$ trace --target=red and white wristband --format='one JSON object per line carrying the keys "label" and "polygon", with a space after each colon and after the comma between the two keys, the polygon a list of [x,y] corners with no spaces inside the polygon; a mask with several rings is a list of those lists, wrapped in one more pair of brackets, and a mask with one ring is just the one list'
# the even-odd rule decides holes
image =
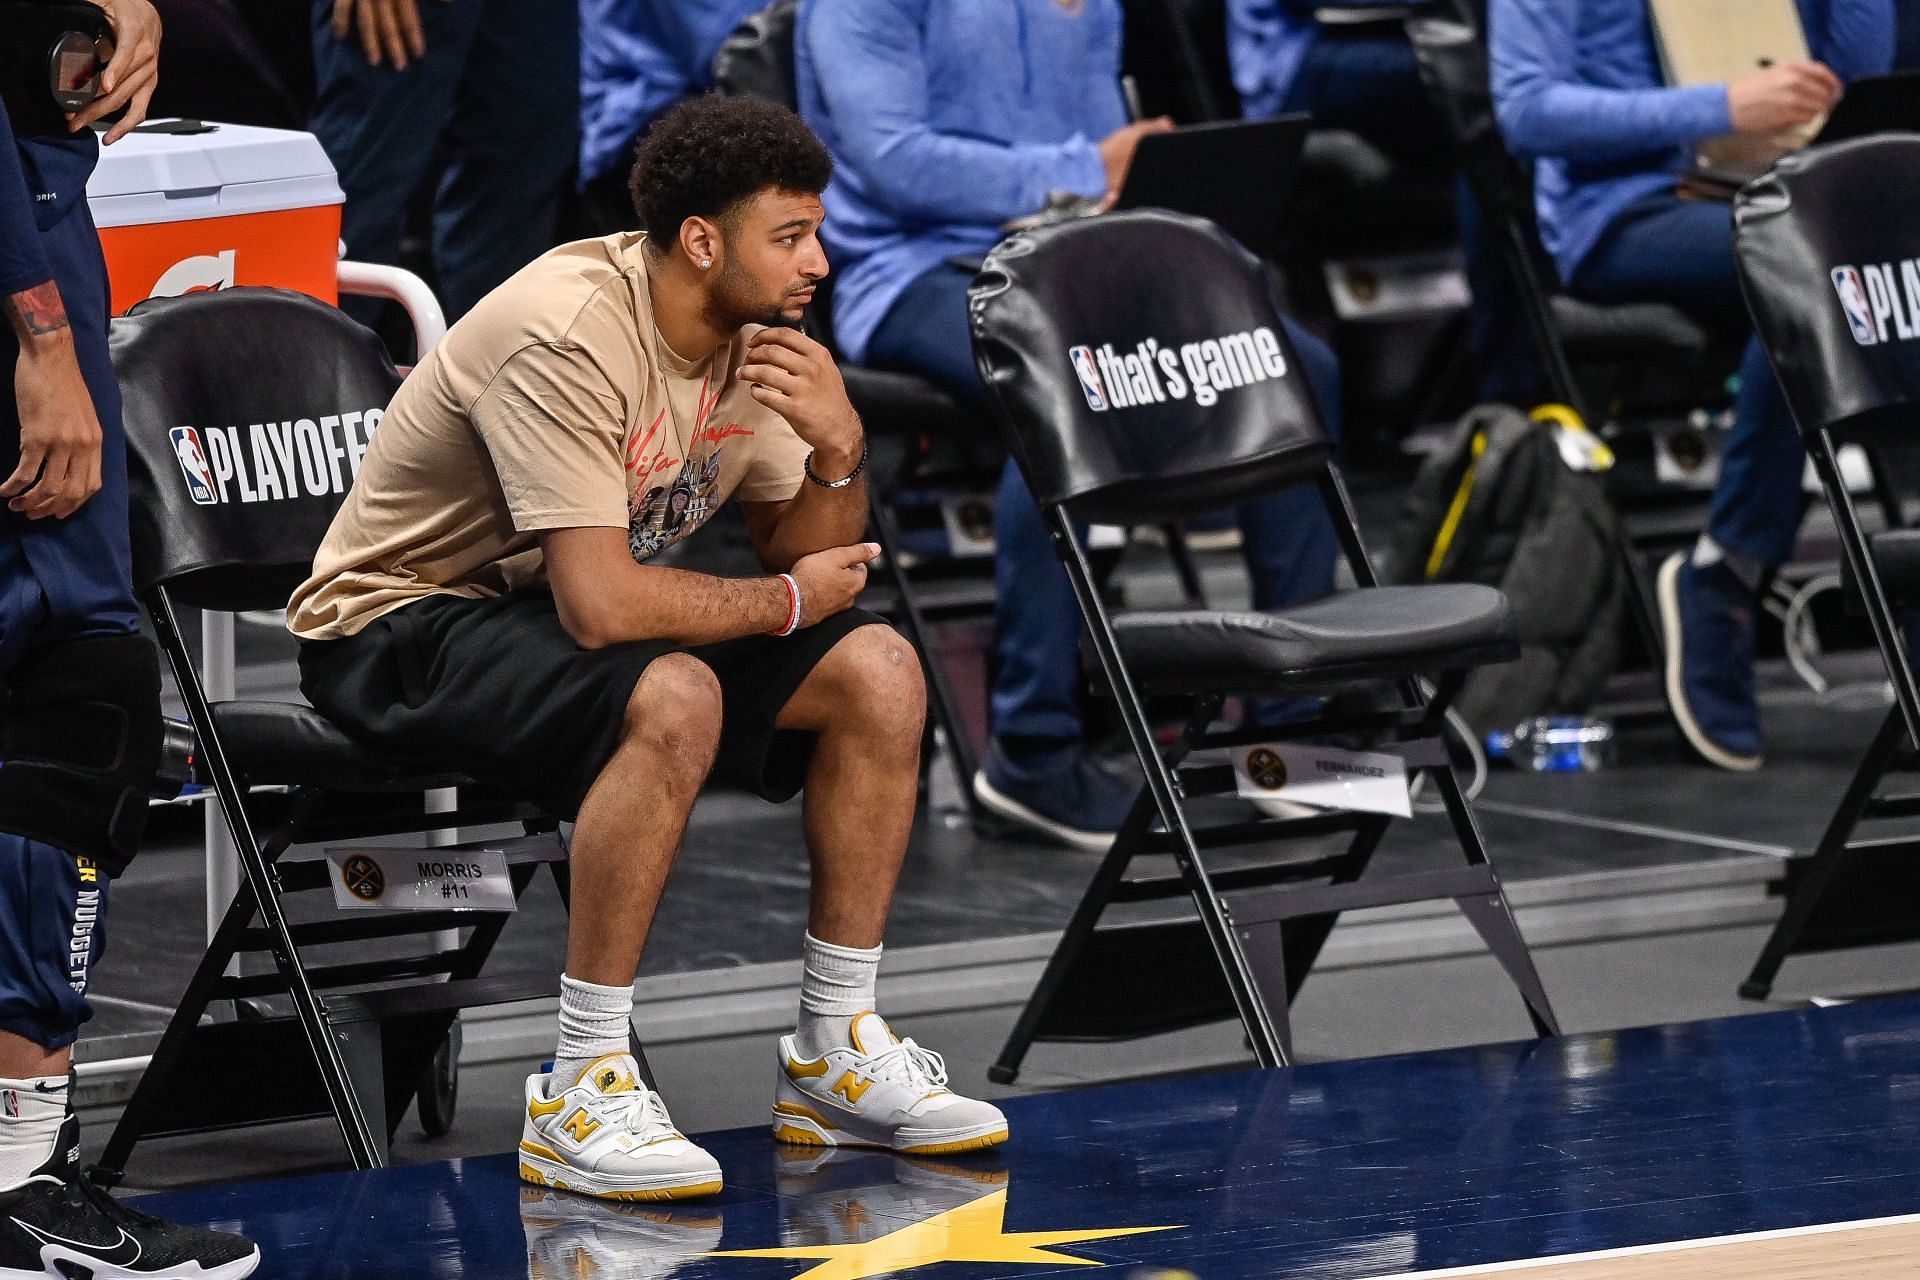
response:
{"label": "red and white wristband", "polygon": [[802,614],[802,604],[801,595],[796,579],[790,574],[783,573],[776,576],[787,588],[789,600],[789,611],[787,621],[783,627],[767,634],[783,638],[792,634],[798,629]]}

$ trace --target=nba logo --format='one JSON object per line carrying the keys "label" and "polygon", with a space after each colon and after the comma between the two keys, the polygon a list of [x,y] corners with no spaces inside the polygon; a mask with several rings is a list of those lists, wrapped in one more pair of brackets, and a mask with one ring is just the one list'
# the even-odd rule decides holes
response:
{"label": "nba logo", "polygon": [[171,429],[170,436],[192,500],[196,505],[215,505],[218,501],[213,476],[196,430],[188,425]]}
{"label": "nba logo", "polygon": [[9,1089],[0,1091],[0,1113],[4,1113],[7,1118],[16,1119],[20,1118],[20,1107],[18,1093],[14,1090]]}
{"label": "nba logo", "polygon": [[1082,344],[1069,349],[1069,355],[1089,407],[1096,412],[1105,412],[1110,406],[1091,348]]}
{"label": "nba logo", "polygon": [[1873,321],[1866,292],[1859,271],[1850,265],[1832,269],[1831,278],[1856,343],[1864,346],[1877,344],[1879,336]]}

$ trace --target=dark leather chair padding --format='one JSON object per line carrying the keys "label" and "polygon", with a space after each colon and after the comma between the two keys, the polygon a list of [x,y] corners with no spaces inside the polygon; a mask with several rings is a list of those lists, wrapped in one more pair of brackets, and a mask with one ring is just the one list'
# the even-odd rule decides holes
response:
{"label": "dark leather chair padding", "polygon": [[1549,303],[1561,337],[1569,351],[1580,356],[1619,359],[1639,357],[1696,358],[1705,355],[1711,342],[1707,331],[1679,309],[1659,303],[1598,304],[1564,295],[1554,295]]}
{"label": "dark leather chair padding", "polygon": [[248,782],[255,785],[300,785],[359,791],[420,790],[459,784],[465,780],[455,773],[420,762],[382,756],[357,743],[307,705],[280,702],[239,700],[212,704],[212,714],[220,739]]}
{"label": "dark leather chair padding", "polygon": [[1407,675],[1485,662],[1487,653],[1514,645],[1515,637],[1509,605],[1498,589],[1478,584],[1442,584],[1377,588],[1345,592],[1273,613],[1193,611],[1141,612],[1116,616],[1113,627],[1124,659],[1141,686],[1149,691],[1237,692],[1314,685],[1314,673],[1384,664]]}

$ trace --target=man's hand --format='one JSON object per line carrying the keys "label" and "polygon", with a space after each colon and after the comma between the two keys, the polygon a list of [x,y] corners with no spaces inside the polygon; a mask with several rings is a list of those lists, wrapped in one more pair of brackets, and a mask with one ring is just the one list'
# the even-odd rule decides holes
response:
{"label": "man's hand", "polygon": [[797,330],[770,326],[753,335],[738,373],[756,400],[780,413],[802,439],[814,447],[817,455],[816,471],[829,480],[851,471],[859,459],[864,432],[847,396],[841,375],[827,348]]}
{"label": "man's hand", "polygon": [[396,71],[405,69],[410,60],[424,57],[426,46],[423,23],[416,0],[335,0],[331,26],[337,39],[348,39],[357,22],[361,44],[369,64],[378,66],[388,59]]}
{"label": "man's hand", "polygon": [[1779,63],[1731,82],[1727,90],[1731,121],[1736,132],[1753,135],[1768,135],[1807,124],[1833,107],[1844,89],[1838,77],[1826,66],[1816,61],[1799,60]]}
{"label": "man's hand", "polygon": [[77,132],[123,107],[128,108],[124,117],[105,134],[104,144],[111,145],[143,122],[158,81],[158,58],[162,34],[161,19],[149,0],[92,0],[105,14],[112,30],[113,49],[100,79],[100,95],[83,110],[68,117],[70,131]]}
{"label": "man's hand", "polygon": [[868,563],[880,554],[879,544],[862,543],[847,547],[833,548],[802,557],[795,563],[791,572],[800,592],[802,608],[799,627],[808,627],[849,608],[866,584]]}
{"label": "man's hand", "polygon": [[1109,201],[1116,196],[1123,184],[1140,139],[1148,134],[1169,132],[1175,127],[1170,117],[1162,116],[1131,123],[1113,132],[1099,143],[1098,150],[1106,172],[1107,194]]}
{"label": "man's hand", "polygon": [[20,461],[13,474],[0,483],[0,494],[10,508],[32,519],[71,516],[100,488],[102,433],[90,393],[81,374],[64,308],[53,281],[8,296],[5,308],[20,345],[14,373],[20,432]]}

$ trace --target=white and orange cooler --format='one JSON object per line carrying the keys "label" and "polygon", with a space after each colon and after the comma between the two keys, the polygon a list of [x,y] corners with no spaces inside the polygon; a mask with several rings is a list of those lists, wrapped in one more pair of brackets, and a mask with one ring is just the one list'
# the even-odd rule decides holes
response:
{"label": "white and orange cooler", "polygon": [[100,232],[110,277],[113,312],[119,315],[146,298],[243,285],[271,285],[300,291],[330,303],[337,302],[336,277],[342,195],[334,168],[313,134],[210,122],[196,131],[163,132],[172,122],[154,122],[102,151],[88,188],[89,205]]}

